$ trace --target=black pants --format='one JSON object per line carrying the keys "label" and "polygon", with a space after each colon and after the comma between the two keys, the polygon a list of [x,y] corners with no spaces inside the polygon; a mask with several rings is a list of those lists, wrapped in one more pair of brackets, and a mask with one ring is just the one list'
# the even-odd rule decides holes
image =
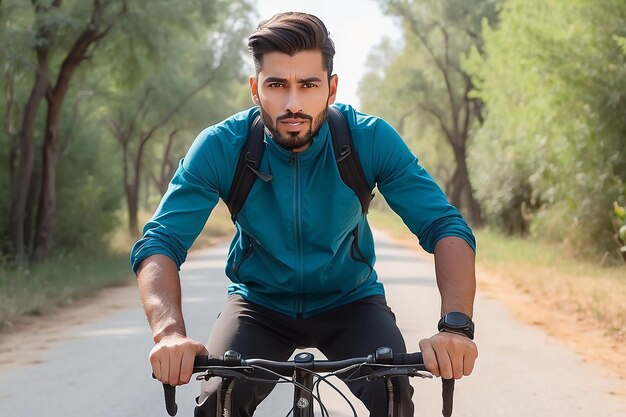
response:
{"label": "black pants", "polygon": [[[230,296],[224,309],[219,315],[211,333],[207,347],[212,355],[220,355],[231,348],[246,358],[262,358],[287,361],[296,348],[318,348],[330,361],[366,355],[374,352],[380,346],[390,346],[394,352],[406,352],[406,346],[395,321],[395,316],[387,305],[383,296],[372,296],[305,319],[295,319],[249,302],[238,296]],[[233,389],[233,417],[251,417],[257,406],[273,389],[274,385],[236,382]],[[364,404],[370,412],[370,417],[387,417],[386,387],[383,380],[362,381],[348,383],[350,389]],[[218,377],[202,382],[202,389],[195,412],[195,417],[216,417],[216,392],[221,381]],[[401,416],[413,416],[412,389],[407,378],[392,378],[401,395]]]}

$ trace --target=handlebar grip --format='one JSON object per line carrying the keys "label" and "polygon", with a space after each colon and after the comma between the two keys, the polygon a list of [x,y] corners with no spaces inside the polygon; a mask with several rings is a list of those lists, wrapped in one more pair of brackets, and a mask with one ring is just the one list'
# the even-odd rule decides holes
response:
{"label": "handlebar grip", "polygon": [[175,399],[176,387],[168,384],[163,384],[165,402],[165,406],[169,416],[175,416],[177,413],[177,405]]}
{"label": "handlebar grip", "polygon": [[[166,409],[169,415],[173,417],[177,414],[177,405],[175,400],[176,392],[176,387],[165,383],[163,385],[165,404]],[[223,364],[223,359],[218,359],[210,358],[206,355],[201,356],[196,356],[194,360],[194,373],[203,371],[205,366],[215,365],[219,365]],[[152,378],[156,378],[154,374],[152,374]]]}
{"label": "handlebar grip", "polygon": [[[196,368],[209,366],[209,362],[210,362],[208,355],[203,355],[199,356],[196,356],[194,360],[194,373],[197,372]],[[211,363],[211,365],[216,365],[212,363]]]}
{"label": "handlebar grip", "polygon": [[[393,358],[393,365],[424,365],[423,357],[421,352],[417,352],[413,353],[394,353]],[[421,369],[424,370],[426,369]]]}
{"label": "handlebar grip", "polygon": [[[177,412],[177,405],[175,399],[176,387],[168,384],[163,383],[165,406],[167,411],[170,416],[175,416]],[[156,379],[155,373],[152,373],[152,379]]]}
{"label": "handlebar grip", "polygon": [[453,403],[453,395],[454,391],[455,379],[442,379],[442,415],[445,417],[449,417],[452,415]]}

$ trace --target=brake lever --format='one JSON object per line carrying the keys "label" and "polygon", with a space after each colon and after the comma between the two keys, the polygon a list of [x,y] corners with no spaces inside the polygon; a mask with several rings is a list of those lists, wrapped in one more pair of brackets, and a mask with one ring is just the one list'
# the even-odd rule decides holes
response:
{"label": "brake lever", "polygon": [[[196,380],[207,380],[212,377],[223,377],[228,378],[235,379],[240,382],[244,382],[247,381],[247,376],[241,373],[241,368],[238,370],[232,370],[225,367],[224,368],[212,369],[208,369],[204,374],[196,375]],[[245,368],[244,371],[252,375],[252,369]]]}
{"label": "brake lever", "polygon": [[394,376],[399,376],[418,377],[424,379],[432,379],[433,375],[419,371],[417,368],[405,368],[401,367],[399,368],[391,368],[372,372],[368,376],[367,374],[366,380],[370,381],[385,377]]}

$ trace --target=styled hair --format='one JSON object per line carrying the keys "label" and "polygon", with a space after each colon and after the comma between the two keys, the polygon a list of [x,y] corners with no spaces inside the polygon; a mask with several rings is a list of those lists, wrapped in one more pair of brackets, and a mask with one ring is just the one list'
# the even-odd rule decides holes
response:
{"label": "styled hair", "polygon": [[328,31],[323,22],[315,16],[310,14],[297,12],[287,12],[277,14],[267,20],[260,22],[256,30],[248,39],[248,48],[252,54],[256,73],[260,72],[262,68],[263,55],[272,52],[280,52],[292,56],[299,52],[313,50],[320,50],[323,58],[323,65],[328,73],[329,79],[332,74],[335,48]]}

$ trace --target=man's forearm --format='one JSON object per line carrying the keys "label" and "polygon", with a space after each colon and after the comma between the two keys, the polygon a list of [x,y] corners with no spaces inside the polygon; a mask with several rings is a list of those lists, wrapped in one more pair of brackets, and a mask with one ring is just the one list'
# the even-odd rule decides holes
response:
{"label": "man's forearm", "polygon": [[153,338],[156,344],[165,336],[176,334],[182,336],[186,335],[184,320],[182,315],[180,279],[176,265],[170,258],[164,255],[153,255],[143,260],[137,272],[138,284],[144,309],[153,333]]}
{"label": "man's forearm", "polygon": [[455,237],[445,237],[438,242],[435,248],[435,264],[438,288],[440,292],[442,301],[441,310],[442,315],[455,311],[464,313],[471,317],[473,316],[473,306],[476,289],[475,270],[475,253],[463,239]]}

